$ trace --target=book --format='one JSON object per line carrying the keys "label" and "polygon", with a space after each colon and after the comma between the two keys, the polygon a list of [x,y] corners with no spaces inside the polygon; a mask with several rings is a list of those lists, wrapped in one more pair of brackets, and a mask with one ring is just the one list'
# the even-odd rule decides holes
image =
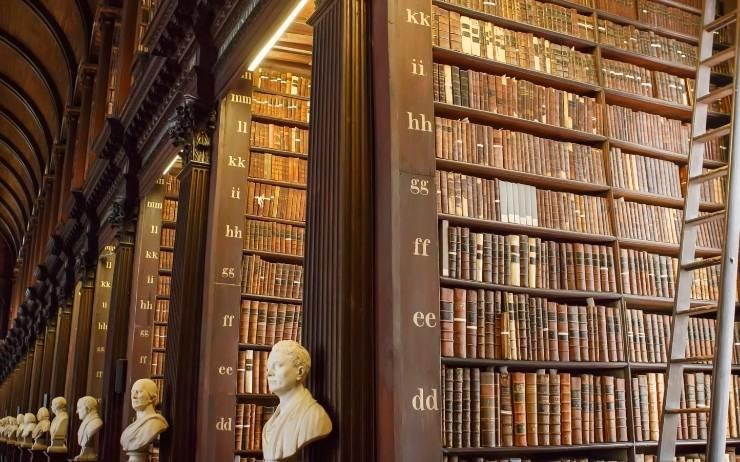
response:
{"label": "book", "polygon": [[301,299],[303,294],[303,286],[302,282],[303,272],[302,265],[283,263],[266,260],[256,255],[245,255],[242,259],[242,293],[248,294],[273,296],[294,299]]}
{"label": "book", "polygon": [[300,335],[302,323],[302,306],[298,304],[274,303],[252,300],[242,300],[241,307],[239,339],[240,343],[263,345],[272,345],[282,340],[293,340],[300,341]]}
{"label": "book", "polygon": [[275,408],[270,406],[265,406],[253,404],[238,404],[236,408],[235,431],[235,447],[236,451],[260,451],[262,448],[262,429],[274,412]]}
{"label": "book", "polygon": [[690,132],[690,124],[656,115],[619,106],[611,105],[605,105],[610,136],[617,139],[675,153],[688,155]]}

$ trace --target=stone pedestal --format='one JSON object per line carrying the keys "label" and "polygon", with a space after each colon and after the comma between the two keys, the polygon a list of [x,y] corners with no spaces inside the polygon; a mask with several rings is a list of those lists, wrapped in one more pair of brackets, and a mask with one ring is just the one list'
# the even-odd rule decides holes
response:
{"label": "stone pedestal", "polygon": [[27,460],[30,462],[45,462],[47,461],[46,457],[46,453],[44,449],[33,449],[31,450],[27,450],[30,455],[30,456]]}
{"label": "stone pedestal", "polygon": [[57,453],[51,453],[47,452],[45,456],[46,458],[46,462],[66,462],[67,460],[67,455],[66,450],[65,452]]}
{"label": "stone pedestal", "polygon": [[149,462],[149,451],[129,451],[125,453],[128,457],[127,462]]}

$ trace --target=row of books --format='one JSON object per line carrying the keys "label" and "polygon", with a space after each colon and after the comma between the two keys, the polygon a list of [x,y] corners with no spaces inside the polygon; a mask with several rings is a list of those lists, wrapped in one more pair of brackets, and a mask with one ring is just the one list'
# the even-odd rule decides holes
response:
{"label": "row of books", "polygon": [[577,243],[559,243],[521,235],[502,235],[472,232],[469,228],[450,226],[447,220],[442,220],[440,236],[441,276],[456,279],[534,288],[617,292],[613,248],[608,246]]}
{"label": "row of books", "polygon": [[637,0],[637,6],[638,20],[644,23],[691,36],[697,37],[699,34],[699,27],[701,19],[699,15],[688,12],[684,10],[647,0]]}
{"label": "row of books", "polygon": [[[636,441],[658,440],[660,432],[660,418],[662,413],[665,384],[665,377],[663,373],[647,373],[632,377],[633,416],[635,429],[634,434]],[[696,372],[694,373],[684,373],[684,386],[680,401],[681,408],[708,408],[711,400],[711,375],[707,373]],[[708,427],[708,414],[699,412],[687,414],[682,414],[678,428],[678,439],[706,439]],[[740,432],[738,424],[738,417],[740,413],[740,403],[738,399],[740,388],[740,377],[733,375],[729,392],[730,399],[727,426],[727,437],[736,438]]]}
{"label": "row of books", "polygon": [[[435,101],[482,110],[516,118],[597,134],[602,133],[602,123],[601,106],[596,99],[567,92],[550,87],[541,86],[528,81],[509,77],[462,69],[456,66],[434,64]],[[414,125],[411,119],[410,124]]]}
{"label": "row of books", "polygon": [[635,4],[634,0],[596,0],[596,8],[605,11],[610,12],[623,17],[633,19],[637,19],[637,15],[635,9]]}
{"label": "row of books", "polygon": [[541,175],[590,183],[605,184],[606,180],[603,164],[603,152],[599,149],[589,146],[537,137],[531,134],[496,128],[486,125],[472,123],[466,119],[453,120],[436,116],[435,120],[436,134],[435,153],[437,158],[457,161]]}
{"label": "row of books", "polygon": [[310,97],[311,81],[310,77],[290,72],[285,72],[272,69],[260,68],[252,73],[253,89],[263,89],[274,92],[290,95],[305,97]]}
{"label": "row of books", "polygon": [[160,231],[161,232],[160,239],[160,246],[165,247],[174,247],[175,237],[176,230],[172,228],[161,228]]}
{"label": "row of books", "polygon": [[159,270],[168,270],[172,271],[173,263],[174,252],[170,250],[160,250],[159,255]]}
{"label": "row of books", "polygon": [[687,106],[691,104],[691,97],[686,79],[663,72],[650,70],[643,67],[628,63],[606,59],[602,59],[601,63],[604,86],[626,92],[660,99]]}
{"label": "row of books", "polygon": [[306,205],[306,190],[249,181],[247,184],[247,202],[246,213],[250,215],[264,217],[285,219],[295,221],[305,221]]}
{"label": "row of books", "polygon": [[302,305],[279,303],[272,303],[249,300],[242,300],[240,310],[240,319],[239,342],[244,343],[262,345],[272,345],[282,340],[294,340],[300,342],[302,321]]}
{"label": "row of books", "polygon": [[163,297],[169,297],[171,290],[171,282],[172,276],[160,274],[157,280],[157,295]]}
{"label": "row of books", "polygon": [[[693,453],[689,454],[676,455],[673,459],[677,462],[706,462],[706,455],[703,453]],[[657,455],[651,454],[635,453],[635,462],[658,462],[658,458]],[[733,448],[726,448],[724,462],[739,462],[740,460]]]}
{"label": "row of books", "polygon": [[688,154],[690,134],[690,124],[649,113],[634,110],[620,106],[608,105],[606,107],[608,130],[609,135],[613,138],[637,144],[682,154]]}
{"label": "row of books", "polygon": [[169,173],[160,178],[164,187],[164,191],[167,196],[174,197],[178,196],[180,191],[180,183],[176,175]]}
{"label": "row of books", "polygon": [[[669,298],[673,298],[675,293],[675,282],[678,266],[678,258],[630,249],[620,249],[622,292],[628,294]],[[693,271],[694,279],[692,287],[692,298],[702,300],[714,300],[718,299],[719,281],[719,265]]]}
{"label": "row of books", "polygon": [[[727,191],[727,177],[720,177],[701,183],[701,197],[702,201],[718,204],[724,204],[725,202]],[[681,181],[684,186],[688,174],[688,170],[684,170]],[[711,169],[702,169],[702,173],[707,173]]]}
{"label": "row of books", "polygon": [[150,371],[151,375],[156,376],[160,376],[164,375],[165,361],[165,352],[153,351],[151,354],[151,364]]}
{"label": "row of books", "polygon": [[173,222],[177,221],[178,200],[164,199],[163,203],[162,214],[162,220],[165,221]]}
{"label": "row of books", "polygon": [[289,96],[275,95],[262,93],[255,91],[252,96],[252,113],[254,114],[286,119],[291,121],[295,121],[307,123],[309,120],[309,115],[310,105],[308,100],[293,98]]}
{"label": "row of books", "polygon": [[161,325],[154,325],[152,328],[152,347],[155,348],[162,349],[166,348],[167,330],[167,326]]}
{"label": "row of books", "polygon": [[235,447],[236,451],[246,451],[261,450],[262,446],[262,430],[265,424],[275,411],[274,407],[251,404],[238,404],[236,408],[235,431]]}
{"label": "row of books", "polygon": [[286,224],[260,220],[248,219],[245,221],[246,227],[246,233],[244,239],[244,249],[251,250],[272,252],[293,255],[303,255],[304,251],[304,240],[305,228],[301,226],[290,225]]}
{"label": "row of books", "polygon": [[[680,244],[683,215],[683,210],[679,209],[626,201],[620,198],[614,201],[614,210],[618,235],[627,238],[675,244]],[[724,229],[723,220],[717,220],[700,225],[697,230],[697,246],[713,248],[720,248],[723,240]]]}
{"label": "row of books", "polygon": [[492,369],[458,368],[442,366],[442,383],[444,427],[444,446],[453,448],[570,445],[628,441],[625,379],[611,376],[598,376],[590,374],[572,374],[541,370],[534,372],[496,372]]}
{"label": "row of books", "polygon": [[601,234],[611,234],[611,228],[606,202],[606,198],[602,197],[539,189],[533,186],[503,181],[498,179],[490,180],[453,172],[437,171],[437,211],[441,213],[488,220],[571,231]]}
{"label": "row of books", "polygon": [[249,177],[251,177],[302,184],[306,184],[307,180],[307,160],[298,158],[288,157],[266,153],[254,152],[250,154]]}
{"label": "row of books", "polygon": [[307,154],[308,152],[308,130],[296,127],[291,127],[272,124],[268,124],[252,121],[250,129],[250,145],[253,151],[263,148],[275,149]]}
{"label": "row of books", "polygon": [[599,43],[635,53],[644,56],[656,58],[662,61],[695,67],[698,57],[698,51],[696,46],[682,41],[662,36],[651,30],[643,30],[631,25],[621,25],[608,20],[601,19],[597,20],[598,39]]}
{"label": "row of books", "polygon": [[441,353],[443,357],[538,361],[625,361],[622,321],[619,308],[591,304],[584,306],[561,304],[549,301],[545,298],[499,291],[444,288],[440,288],[440,311]]}
{"label": "row of books", "polygon": [[[631,361],[655,363],[667,362],[671,328],[671,315],[648,313],[641,310],[627,309],[625,313],[627,338]],[[692,357],[705,356],[714,354],[716,319],[701,318],[691,317],[688,323],[688,343],[685,355]],[[735,343],[733,353],[733,363],[740,363],[740,323],[736,322],[734,331]]]}
{"label": "row of books", "polygon": [[[461,456],[445,455],[442,462],[626,462],[627,458],[619,459],[608,459],[589,457],[578,457],[574,458],[546,456],[545,458],[530,459],[517,457],[503,458],[496,458],[476,456]],[[674,457],[674,462],[706,462],[705,454],[691,453],[693,454],[681,454]],[[653,454],[636,453],[634,456],[634,462],[658,462],[657,456]],[[733,448],[727,448],[727,452],[725,455],[725,462],[738,462],[739,460]],[[243,458],[241,462],[245,462]]]}
{"label": "row of books", "polygon": [[[595,84],[597,79],[593,55],[579,52],[569,46],[553,43],[546,39],[538,37],[531,33],[509,30],[489,22],[468,17],[456,12],[433,6],[433,45],[460,52],[564,78]],[[578,28],[586,33],[590,29]],[[593,34],[593,25],[589,31]]]}
{"label": "row of books", "polygon": [[[532,25],[538,27],[594,41],[595,37],[593,22],[589,16],[581,15],[574,9],[535,0],[502,0],[494,2],[481,0],[442,0],[448,4],[461,6],[492,15]],[[466,34],[465,23],[456,23],[452,21],[444,25],[444,30],[449,29],[451,33]],[[441,10],[446,14],[442,8],[433,9],[433,15],[437,14],[437,10]],[[441,18],[442,22],[448,18]],[[453,30],[457,24],[457,30]]]}
{"label": "row of books", "polygon": [[618,188],[676,198],[682,197],[679,180],[679,166],[673,162],[660,159],[627,153],[616,147],[611,147],[609,153],[609,160],[611,164],[613,186]]}
{"label": "row of books", "polygon": [[245,351],[239,351],[238,356],[237,379],[237,394],[266,394],[270,393],[267,381],[267,363],[269,352],[265,351],[260,351],[249,350]]}
{"label": "row of books", "polygon": [[155,304],[154,321],[157,322],[168,322],[169,306],[169,299],[158,299]]}
{"label": "row of books", "polygon": [[303,294],[303,286],[302,282],[303,272],[303,267],[299,265],[267,261],[256,255],[245,255],[242,260],[242,293],[301,299]]}

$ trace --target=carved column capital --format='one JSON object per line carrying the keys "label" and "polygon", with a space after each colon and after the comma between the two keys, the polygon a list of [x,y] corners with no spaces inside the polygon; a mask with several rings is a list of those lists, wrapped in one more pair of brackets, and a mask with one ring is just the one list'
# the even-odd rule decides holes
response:
{"label": "carved column capital", "polygon": [[173,145],[180,148],[180,154],[183,164],[187,166],[191,163],[210,164],[212,135],[215,127],[216,115],[215,111],[207,108],[195,97],[190,95],[184,95],[182,104],[176,108],[176,114],[170,121],[169,135],[172,139]]}

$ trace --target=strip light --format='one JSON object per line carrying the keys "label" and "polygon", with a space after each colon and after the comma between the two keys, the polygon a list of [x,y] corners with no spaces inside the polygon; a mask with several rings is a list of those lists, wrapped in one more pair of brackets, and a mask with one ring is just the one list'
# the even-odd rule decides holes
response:
{"label": "strip light", "polygon": [[180,156],[179,155],[175,155],[175,156],[169,164],[165,169],[163,173],[163,175],[166,175],[176,163],[180,158]]}
{"label": "strip light", "polygon": [[248,67],[248,71],[255,71],[257,68],[265,57],[284,33],[296,17],[307,3],[309,0],[300,0],[296,6],[287,17],[270,39],[259,52]]}

